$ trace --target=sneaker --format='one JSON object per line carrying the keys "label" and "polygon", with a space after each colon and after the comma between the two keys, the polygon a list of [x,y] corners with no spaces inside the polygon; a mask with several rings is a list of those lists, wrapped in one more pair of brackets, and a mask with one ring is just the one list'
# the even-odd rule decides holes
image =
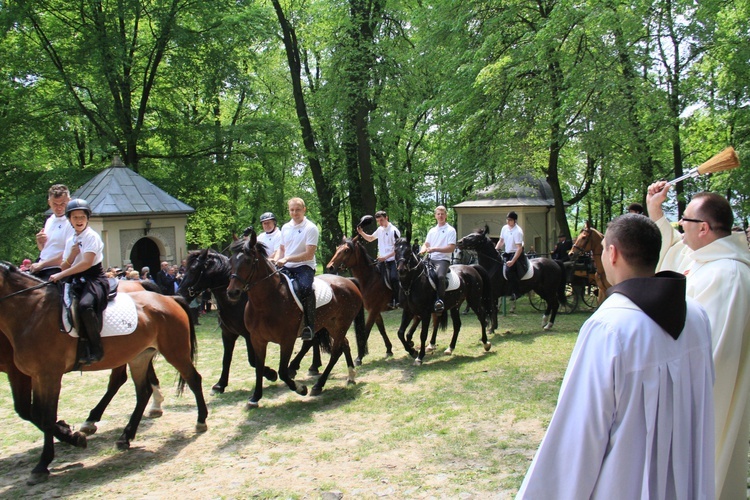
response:
{"label": "sneaker", "polygon": [[437,300],[434,305],[434,312],[439,313],[439,312],[443,312],[444,308],[444,304],[442,300]]}
{"label": "sneaker", "polygon": [[313,334],[312,330],[309,326],[305,326],[302,331],[301,335],[300,336],[301,340],[306,341],[311,341],[313,338]]}

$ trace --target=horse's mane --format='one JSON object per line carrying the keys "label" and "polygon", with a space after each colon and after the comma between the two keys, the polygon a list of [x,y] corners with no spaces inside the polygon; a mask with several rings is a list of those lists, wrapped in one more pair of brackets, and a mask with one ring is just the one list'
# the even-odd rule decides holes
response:
{"label": "horse's mane", "polygon": [[365,259],[365,262],[373,262],[377,259],[372,258],[366,248],[364,244],[359,240],[355,241],[356,240],[348,238],[345,240],[346,244],[351,244],[355,250],[355,251],[359,252],[360,256]]}
{"label": "horse's mane", "polygon": [[9,262],[5,261],[0,261],[0,265],[3,269],[3,273],[8,276],[23,278],[29,279],[38,283],[46,283],[46,280],[41,279],[36,276],[29,273],[22,272],[13,264]]}

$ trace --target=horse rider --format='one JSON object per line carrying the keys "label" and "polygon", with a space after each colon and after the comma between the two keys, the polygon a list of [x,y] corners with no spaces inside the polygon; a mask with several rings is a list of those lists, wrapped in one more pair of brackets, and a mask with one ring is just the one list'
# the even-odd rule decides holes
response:
{"label": "horse rider", "polygon": [[101,340],[102,314],[107,305],[107,298],[109,291],[109,284],[102,267],[103,253],[104,246],[100,235],[89,226],[89,219],[91,215],[91,209],[87,201],[82,199],[73,199],[67,205],[65,214],[76,233],[66,241],[61,271],[50,276],[50,282],[56,282],[70,276],[70,288],[73,295],[78,299],[77,314],[79,336],[86,342],[87,352],[78,359],[79,364],[88,365],[100,361],[104,355]]}
{"label": "horse rider", "polygon": [[357,232],[366,242],[371,242],[377,239],[378,243],[378,256],[377,260],[380,266],[384,266],[384,274],[386,275],[391,286],[392,294],[392,300],[389,308],[394,309],[398,307],[398,301],[400,288],[395,259],[395,250],[394,246],[396,239],[400,238],[400,231],[390,222],[386,211],[381,210],[375,213],[375,218],[378,226],[371,236],[363,230],[361,226],[357,226]]}
{"label": "horse rider", "polygon": [[288,208],[291,220],[282,226],[281,233],[281,242],[277,253],[278,257],[275,262],[285,274],[289,275],[297,283],[297,293],[303,305],[303,316],[304,326],[300,338],[304,341],[312,340],[315,330],[315,318],[316,300],[313,288],[313,283],[316,267],[315,253],[318,245],[319,233],[317,226],[305,216],[307,208],[303,199],[295,197],[288,200]]}
{"label": "horse rider", "polygon": [[263,229],[263,232],[257,236],[257,241],[263,243],[267,250],[267,255],[272,259],[273,259],[281,243],[281,232],[277,225],[277,220],[275,215],[271,212],[265,212],[260,217],[260,222]]}
{"label": "horse rider", "polygon": [[437,299],[434,305],[434,312],[439,313],[444,310],[444,304],[443,300],[446,286],[445,279],[449,270],[452,254],[456,247],[456,231],[451,225],[447,223],[447,209],[442,205],[435,208],[434,215],[438,225],[430,229],[420,250],[420,254],[430,254],[430,258],[436,270],[437,276]]}
{"label": "horse rider", "polygon": [[506,225],[503,226],[500,237],[496,246],[496,250],[502,251],[503,260],[506,262],[507,270],[506,276],[508,281],[512,300],[516,300],[519,295],[519,290],[520,280],[523,275],[528,269],[528,260],[523,250],[524,241],[523,230],[517,223],[518,217],[516,211],[510,211],[506,218]]}
{"label": "horse rider", "polygon": [[51,275],[60,272],[63,254],[67,240],[74,235],[74,228],[68,221],[65,214],[67,205],[70,200],[69,188],[62,184],[55,184],[48,189],[48,205],[53,212],[45,223],[44,227],[36,235],[37,246],[40,251],[39,259],[31,265],[30,272],[40,278],[47,280]]}

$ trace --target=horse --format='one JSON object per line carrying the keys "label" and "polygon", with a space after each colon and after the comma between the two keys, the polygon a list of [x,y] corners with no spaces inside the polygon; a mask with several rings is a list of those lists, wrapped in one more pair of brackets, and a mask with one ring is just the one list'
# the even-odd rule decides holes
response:
{"label": "horse", "polygon": [[572,248],[569,252],[570,259],[575,260],[583,254],[590,252],[593,258],[596,269],[595,280],[599,291],[598,296],[598,303],[600,306],[606,298],[606,291],[611,285],[606,278],[605,270],[602,264],[602,257],[603,247],[602,242],[604,235],[593,227],[587,221],[575,241]]}
{"label": "horse", "polygon": [[[0,334],[0,371],[7,374],[13,398],[15,412],[24,420],[31,421],[31,401],[32,395],[31,378],[19,370],[13,361],[14,354],[12,346],[5,335]],[[90,411],[87,419],[78,429],[87,436],[94,434],[97,430],[96,423],[100,421],[105,410],[120,388],[127,380],[127,366],[123,365],[112,369],[106,392],[98,404]],[[153,364],[149,363],[147,375],[153,391],[150,408],[143,415],[148,418],[157,418],[163,415],[161,404],[164,399],[160,387],[160,383],[153,368]],[[119,281],[118,292],[142,291],[146,289],[139,281]],[[70,429],[63,420],[57,424]]]}
{"label": "horse", "polygon": [[[533,270],[533,277],[520,281],[519,291],[522,295],[532,290],[538,294],[547,304],[542,320],[542,326],[544,330],[550,330],[553,326],[559,307],[560,302],[566,300],[564,272],[563,268],[553,260],[548,258],[537,258],[529,260],[530,266]],[[460,239],[457,243],[458,248],[476,250],[480,266],[484,268],[490,276],[493,296],[492,303],[492,326],[489,332],[493,333],[497,327],[497,299],[510,295],[509,285],[502,271],[504,264],[500,255],[488,235],[489,229],[486,225],[484,229],[479,229]]]}
{"label": "horse", "polygon": [[[186,269],[177,292],[188,300],[200,295],[206,290],[210,290],[217,300],[219,321],[222,334],[223,354],[221,375],[216,384],[212,386],[212,394],[223,394],[229,382],[229,373],[233,356],[233,351],[237,340],[240,336],[246,341],[248,361],[251,367],[255,368],[255,355],[250,332],[245,328],[244,315],[247,298],[242,296],[236,303],[227,298],[227,289],[229,285],[231,273],[231,265],[228,257],[212,250],[205,249],[190,252],[186,260]],[[276,381],[278,377],[276,371],[266,365],[263,369],[264,377],[270,381]],[[321,367],[319,353],[311,366],[311,371],[316,371],[316,367]]]}
{"label": "horse", "polygon": [[[235,242],[231,247],[233,254],[231,258],[232,274],[227,293],[230,300],[238,300],[244,292],[249,300],[245,307],[244,320],[246,329],[252,333],[251,340],[256,358],[256,384],[254,392],[248,403],[248,407],[258,407],[263,392],[261,367],[264,366],[268,343],[272,342],[280,345],[279,377],[290,389],[301,395],[307,395],[307,387],[301,384],[298,388],[289,371],[290,360],[297,337],[301,331],[303,315],[284,277],[266,255],[266,247],[258,241],[254,231],[250,230],[248,239]],[[357,339],[364,337],[364,314],[362,294],[354,281],[342,277],[324,274],[316,278],[330,286],[331,297],[329,302],[317,308],[315,316],[315,337],[313,341],[304,341],[298,359],[317,341],[323,349],[330,352],[330,361],[311,390],[311,395],[320,395],[332,368],[343,353],[348,367],[348,384],[355,384],[355,371],[346,332],[354,320]]]}
{"label": "horse", "polygon": [[0,330],[12,348],[14,366],[31,380],[32,396],[29,416],[31,422],[44,433],[44,443],[40,460],[31,472],[28,483],[35,484],[49,478],[48,466],[54,458],[53,437],[78,447],[86,447],[86,435],[56,423],[62,375],[74,369],[85,371],[106,370],[128,365],[136,388],[136,406],[117,444],[119,449],[127,449],[134,438],[146,405],[152,393],[148,375],[150,363],[157,351],[180,372],[179,392],[187,384],[195,395],[198,412],[196,431],[201,432],[206,430],[207,409],[201,387],[201,377],[193,365],[196,349],[195,333],[186,302],[144,291],[128,294],[136,304],[138,319],[136,331],[128,335],[102,338],[105,354],[102,360],[89,366],[77,367],[77,339],[59,331],[61,304],[62,298],[56,287],[47,282],[22,272],[10,263],[0,263]]}
{"label": "horse", "polygon": [[392,343],[387,335],[381,313],[388,309],[392,294],[391,289],[386,285],[384,276],[376,260],[369,255],[364,245],[359,240],[359,236],[349,239],[344,239],[343,243],[337,248],[333,256],[326,266],[326,273],[337,274],[340,269],[349,269],[354,277],[360,282],[365,308],[368,313],[365,325],[365,336],[364,345],[359,346],[358,357],[354,360],[357,366],[361,365],[362,360],[367,353],[367,343],[374,323],[377,326],[385,344],[387,357],[393,356]]}
{"label": "horse", "polygon": [[[447,325],[447,314],[449,310],[454,327],[452,339],[444,354],[450,355],[454,351],[461,325],[460,306],[466,300],[479,319],[482,331],[481,341],[486,352],[491,349],[491,344],[487,339],[485,309],[491,306],[491,292],[485,284],[480,270],[469,265],[452,265],[449,270],[459,278],[458,289],[446,291],[443,300],[445,309],[439,318],[432,310],[436,297],[435,292],[430,283],[429,270],[426,262],[417,258],[412,251],[411,244],[402,237],[395,242],[395,255],[402,292],[404,312],[398,334],[406,350],[415,359],[414,364],[418,366],[422,364],[425,354],[430,315],[433,320],[433,328],[432,343],[434,344],[439,320],[443,330]],[[404,335],[405,330],[412,315],[422,319],[421,344],[418,353]]]}

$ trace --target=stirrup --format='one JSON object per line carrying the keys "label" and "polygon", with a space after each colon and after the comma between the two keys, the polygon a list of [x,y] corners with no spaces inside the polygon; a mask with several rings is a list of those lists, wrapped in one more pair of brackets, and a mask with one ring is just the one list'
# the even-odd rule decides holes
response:
{"label": "stirrup", "polygon": [[444,304],[442,300],[437,300],[434,305],[434,312],[438,313],[444,311]]}
{"label": "stirrup", "polygon": [[306,341],[311,341],[313,338],[314,334],[311,327],[307,326],[305,326],[302,330],[300,337],[301,340]]}

